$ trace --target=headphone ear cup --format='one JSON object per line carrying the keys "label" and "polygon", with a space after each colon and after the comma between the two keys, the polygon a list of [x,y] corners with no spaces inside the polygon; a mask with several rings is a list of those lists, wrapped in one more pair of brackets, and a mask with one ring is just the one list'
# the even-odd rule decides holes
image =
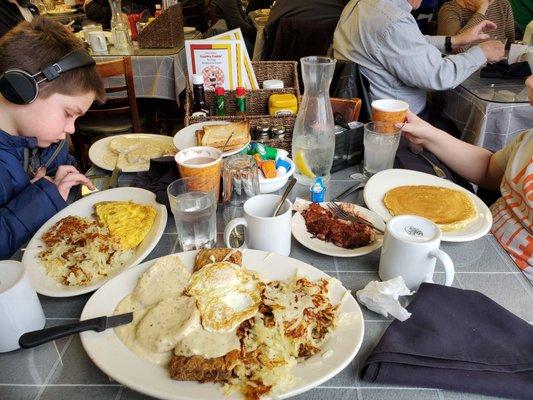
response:
{"label": "headphone ear cup", "polygon": [[5,72],[0,78],[0,93],[5,99],[14,104],[23,105],[32,103],[37,97],[39,89],[38,88],[38,84],[34,78],[28,73],[22,70],[13,69]]}

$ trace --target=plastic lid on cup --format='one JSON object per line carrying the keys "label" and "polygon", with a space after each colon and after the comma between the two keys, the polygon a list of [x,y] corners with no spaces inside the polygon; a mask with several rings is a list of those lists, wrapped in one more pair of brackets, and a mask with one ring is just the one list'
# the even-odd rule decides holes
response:
{"label": "plastic lid on cup", "polygon": [[204,83],[203,75],[201,74],[193,74],[193,84],[196,85],[203,85]]}

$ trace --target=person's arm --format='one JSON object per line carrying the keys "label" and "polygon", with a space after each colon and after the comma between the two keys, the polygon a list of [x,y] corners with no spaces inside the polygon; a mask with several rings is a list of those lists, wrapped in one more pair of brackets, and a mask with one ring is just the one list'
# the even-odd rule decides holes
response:
{"label": "person's arm", "polygon": [[426,149],[430,151],[438,157],[444,164],[469,181],[484,188],[493,189],[499,188],[504,172],[499,165],[491,152],[483,148],[475,146],[457,139],[443,131],[434,127],[409,111],[407,117],[407,122],[403,125],[402,130],[409,141],[421,145]]}
{"label": "person's arm", "polygon": [[489,41],[473,47],[464,53],[448,56],[444,58],[438,48],[430,44],[422,34],[415,22],[407,18],[388,25],[376,38],[374,56],[388,72],[394,75],[407,86],[420,88],[428,90],[447,90],[457,86],[483,65],[487,61],[498,61],[504,54],[503,43],[495,41]]}
{"label": "person's arm", "polygon": [[[13,198],[9,199],[6,198],[8,189],[4,186],[0,189],[3,193],[0,194],[1,204],[5,204],[0,209],[0,249],[0,259],[8,259],[50,218],[66,206],[66,202],[61,196],[55,184],[44,178],[42,178],[29,185]],[[2,179],[10,180],[12,178],[6,172]]]}

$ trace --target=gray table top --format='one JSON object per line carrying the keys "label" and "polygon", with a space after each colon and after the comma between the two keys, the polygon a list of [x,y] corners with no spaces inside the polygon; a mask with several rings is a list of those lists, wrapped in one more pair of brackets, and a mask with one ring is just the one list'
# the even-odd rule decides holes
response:
{"label": "gray table top", "polygon": [[[131,390],[110,379],[95,366],[82,348],[79,336],[75,335],[32,349],[0,354],[0,400],[31,400],[66,399],[89,400],[150,399],[148,397]],[[453,286],[480,291],[528,322],[533,323],[533,288],[490,233],[483,238],[467,243],[443,243],[441,248],[449,254],[455,263],[456,275]],[[318,387],[296,397],[300,400],[327,399],[370,400],[374,399],[415,400],[470,400],[488,398],[482,396],[432,389],[386,386],[362,382],[358,377],[359,367],[377,343],[391,321],[361,306],[364,315],[365,335],[361,349],[353,361],[336,376]],[[366,256],[345,259],[326,256],[310,251],[293,240],[291,256],[308,263],[339,279],[343,285],[354,293],[372,280],[378,280],[377,269],[379,258],[379,250]],[[40,296],[48,327],[77,320],[90,294],[69,298],[52,298]],[[177,251],[175,222],[170,214],[165,232],[159,243],[145,260],[150,260]],[[353,168],[335,173],[329,185],[328,193],[332,198],[355,183],[348,176],[358,169]],[[444,283],[444,271],[439,264],[436,271],[436,283]],[[361,192],[346,197],[349,202],[362,203]],[[121,185],[128,184],[128,176],[120,178]],[[12,258],[20,260],[22,254],[18,253]],[[306,191],[296,186],[296,193]]]}

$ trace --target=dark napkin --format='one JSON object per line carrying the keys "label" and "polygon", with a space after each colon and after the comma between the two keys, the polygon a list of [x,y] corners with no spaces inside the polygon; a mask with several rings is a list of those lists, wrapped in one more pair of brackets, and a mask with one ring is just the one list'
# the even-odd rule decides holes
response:
{"label": "dark napkin", "polygon": [[480,70],[480,77],[483,78],[513,79],[523,78],[527,77],[532,74],[531,70],[527,61],[509,64],[505,61],[501,61],[493,64],[489,64]]}
{"label": "dark napkin", "polygon": [[170,210],[169,202],[166,190],[169,184],[181,177],[174,157],[170,156],[150,159],[149,171],[137,173],[131,185],[132,186],[146,189],[156,194],[156,200],[157,202],[166,206]]}
{"label": "dark napkin", "polygon": [[533,395],[533,326],[514,315],[481,293],[433,284],[423,283],[407,308],[413,315],[405,322],[393,321],[361,369],[361,376],[364,381],[396,385],[437,388],[520,399],[531,399]]}

